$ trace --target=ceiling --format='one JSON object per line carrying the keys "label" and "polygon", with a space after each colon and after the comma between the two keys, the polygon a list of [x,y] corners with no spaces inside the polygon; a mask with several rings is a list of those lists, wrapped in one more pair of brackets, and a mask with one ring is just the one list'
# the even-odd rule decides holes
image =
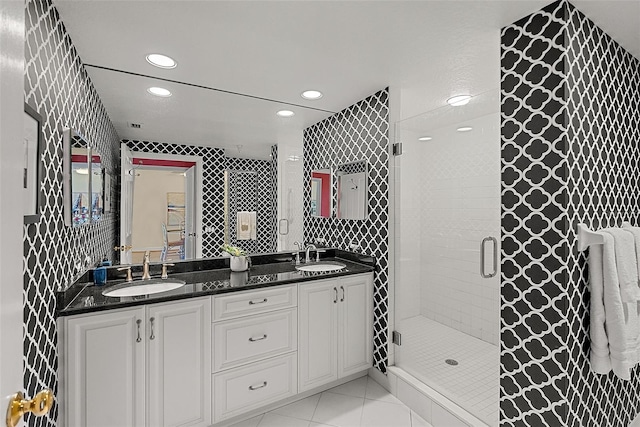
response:
{"label": "ceiling", "polygon": [[[54,0],[61,17],[121,138],[224,147],[230,156],[268,158],[270,145],[296,134],[300,135],[301,130],[389,85],[395,95],[393,120],[409,117],[444,106],[447,98],[458,93],[478,94],[499,87],[499,29],[549,3],[537,0],[487,1],[305,1],[88,1]],[[640,0],[578,0],[573,3],[635,56],[640,57]],[[170,71],[153,67],[144,60],[148,53],[164,53],[178,61],[178,66]],[[159,98],[145,92],[149,86],[161,86],[173,91],[170,98]],[[322,90],[324,97],[314,102],[299,97],[306,89]],[[280,109],[293,110],[296,116],[285,119],[274,115]],[[130,122],[143,124],[141,129],[130,128]]]}

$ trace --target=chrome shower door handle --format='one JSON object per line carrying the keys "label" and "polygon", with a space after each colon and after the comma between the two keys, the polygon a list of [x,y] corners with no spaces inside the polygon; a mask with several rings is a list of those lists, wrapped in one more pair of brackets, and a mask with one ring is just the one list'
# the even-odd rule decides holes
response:
{"label": "chrome shower door handle", "polygon": [[[484,238],[481,243],[480,250],[480,273],[483,278],[491,278],[496,276],[498,269],[498,256],[497,251],[498,245],[496,237],[489,236]],[[485,243],[489,241],[493,243],[493,264],[492,262],[493,271],[487,274],[485,270]]]}

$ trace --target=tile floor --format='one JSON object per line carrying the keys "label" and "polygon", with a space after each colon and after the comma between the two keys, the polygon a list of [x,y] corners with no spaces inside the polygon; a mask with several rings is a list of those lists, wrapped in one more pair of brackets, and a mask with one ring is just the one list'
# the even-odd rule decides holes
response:
{"label": "tile floor", "polygon": [[365,376],[342,385],[314,395],[242,422],[235,424],[229,427],[432,427],[426,422],[397,399],[371,378]]}

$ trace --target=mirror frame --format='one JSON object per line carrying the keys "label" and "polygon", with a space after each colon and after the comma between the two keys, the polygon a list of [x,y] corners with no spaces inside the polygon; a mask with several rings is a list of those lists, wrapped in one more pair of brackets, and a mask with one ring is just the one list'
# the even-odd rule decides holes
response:
{"label": "mirror frame", "polygon": [[[39,222],[41,218],[41,181],[44,175],[44,163],[42,160],[44,140],[42,129],[42,116],[33,108],[28,104],[24,102],[24,113],[37,122],[37,136],[35,156],[25,153],[25,158],[26,164],[23,165],[23,170],[26,175],[30,166],[35,169],[35,180],[34,184],[35,188],[29,188],[24,181],[28,178],[23,175],[23,189],[24,197],[34,197],[34,212],[23,212],[24,224],[31,224]],[[36,192],[34,195],[26,194],[30,191]],[[25,209],[23,202],[23,210]]]}
{"label": "mirror frame", "polygon": [[[65,225],[73,227],[82,227],[99,221],[102,216],[98,219],[93,219],[93,190],[92,186],[93,164],[93,150],[90,144],[85,137],[74,129],[66,126],[63,130],[63,213]],[[88,198],[89,208],[88,219],[85,223],[77,224],[73,224],[72,203],[73,203],[72,196],[73,191],[72,176],[72,145],[71,140],[73,136],[79,137],[86,143],[88,176]],[[104,190],[101,188],[101,194],[103,210],[104,215]],[[104,173],[104,168],[101,167],[102,173]]]}
{"label": "mirror frame", "polygon": [[[335,169],[336,179],[336,217],[339,219],[361,221],[366,221],[369,217],[369,162],[365,159],[359,160],[337,165]],[[341,212],[342,203],[341,197],[342,191],[341,186],[342,182],[341,178],[345,175],[350,174],[340,169],[351,166],[358,166],[363,165],[363,170],[359,172],[351,172],[354,173],[364,173],[364,208],[363,217],[354,218],[345,216]]]}

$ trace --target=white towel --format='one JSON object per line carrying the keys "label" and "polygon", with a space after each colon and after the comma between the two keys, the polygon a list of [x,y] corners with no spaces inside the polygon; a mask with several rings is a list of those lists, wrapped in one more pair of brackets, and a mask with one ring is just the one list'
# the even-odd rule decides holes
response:
{"label": "white towel", "polygon": [[640,300],[640,289],[638,286],[639,273],[636,252],[636,245],[634,235],[626,230],[618,228],[608,228],[600,231],[608,233],[613,236],[615,248],[615,259],[622,301],[628,303],[634,303]]}
{"label": "white towel", "polygon": [[254,211],[251,212],[247,211],[238,211],[237,214],[236,232],[236,236],[237,240],[256,240],[256,212]]}
{"label": "white towel", "polygon": [[[640,227],[633,227],[629,225],[625,225],[623,229],[629,233],[633,235],[635,244],[636,256],[636,261],[638,268],[638,275],[640,279]],[[640,286],[640,283],[637,285]]]}
{"label": "white towel", "polygon": [[624,380],[630,380],[630,370],[638,361],[637,337],[638,321],[637,304],[624,303],[622,300],[617,269],[614,237],[609,232],[601,232],[604,241],[604,245],[594,245],[590,247],[589,264],[591,295],[591,304],[590,323],[591,345],[590,359],[592,370],[598,373],[605,374],[611,370],[620,378]]}

